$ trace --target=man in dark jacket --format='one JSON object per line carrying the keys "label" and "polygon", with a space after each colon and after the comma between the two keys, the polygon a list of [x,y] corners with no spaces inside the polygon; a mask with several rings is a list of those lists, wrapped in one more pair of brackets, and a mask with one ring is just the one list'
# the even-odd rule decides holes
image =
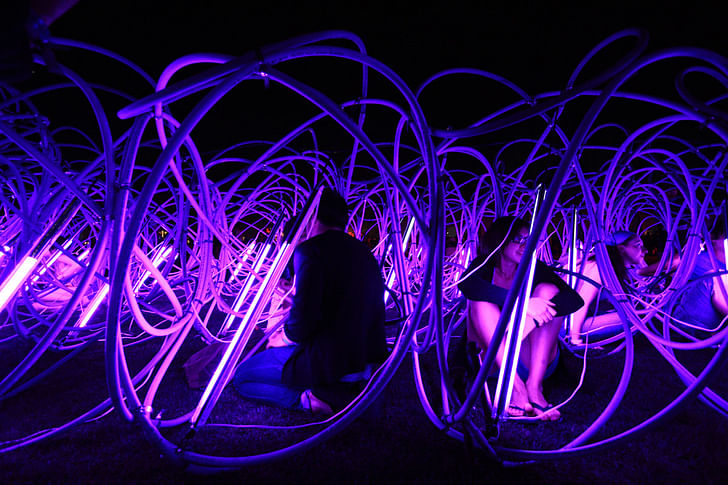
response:
{"label": "man in dark jacket", "polygon": [[267,349],[242,363],[236,372],[234,384],[239,393],[248,398],[288,408],[330,412],[332,407],[339,408],[345,404],[343,397],[354,397],[350,394],[371,376],[372,366],[383,361],[387,356],[384,326],[383,282],[377,262],[365,244],[343,232],[348,219],[347,204],[339,194],[329,189],[323,190],[311,237],[296,248],[294,259],[296,290],[288,319],[285,324],[285,333],[292,345]]}

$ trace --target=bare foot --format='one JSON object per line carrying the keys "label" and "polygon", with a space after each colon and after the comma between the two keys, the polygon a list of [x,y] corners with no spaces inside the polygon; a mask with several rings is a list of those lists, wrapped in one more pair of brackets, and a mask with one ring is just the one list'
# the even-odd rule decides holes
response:
{"label": "bare foot", "polygon": [[522,380],[516,375],[514,382],[511,397],[508,408],[508,413],[510,416],[517,417],[532,415],[534,411],[534,407],[530,403],[526,387]]}
{"label": "bare foot", "polygon": [[543,394],[541,386],[531,385],[527,384],[527,395],[529,400],[537,415],[544,421],[555,421],[559,419],[561,415],[559,411],[553,408],[553,405],[547,401]]}

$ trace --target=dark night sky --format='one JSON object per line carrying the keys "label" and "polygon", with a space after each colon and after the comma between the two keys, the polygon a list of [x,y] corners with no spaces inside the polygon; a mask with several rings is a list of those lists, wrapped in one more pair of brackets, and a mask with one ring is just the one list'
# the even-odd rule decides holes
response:
{"label": "dark night sky", "polygon": [[[210,0],[201,2],[141,1],[108,2],[82,0],[53,25],[53,35],[84,40],[110,49],[127,56],[156,76],[167,63],[180,56],[194,52],[218,52],[235,55],[244,53],[256,47],[306,33],[330,29],[350,30],[362,37],[371,55],[390,66],[413,86],[441,69],[461,66],[476,67],[496,72],[531,90],[545,91],[561,87],[578,60],[595,44],[610,34],[627,27],[643,27],[650,33],[652,49],[682,45],[695,45],[728,54],[728,41],[717,2],[654,1],[579,2],[575,7],[552,7],[563,2],[448,2],[404,2],[375,0],[367,2],[279,1],[245,1],[237,2]],[[109,8],[114,2],[122,6]]]}
{"label": "dark night sky", "polygon": [[[442,2],[404,2],[375,0],[367,2],[281,1],[221,1],[183,2],[140,0],[117,2],[80,0],[77,4],[51,26],[51,33],[56,36],[76,39],[107,48],[131,59],[156,78],[169,63],[183,55],[199,52],[209,52],[240,55],[265,45],[307,33],[333,29],[352,31],[362,38],[370,55],[392,68],[414,89],[429,76],[444,69],[459,67],[475,67],[504,76],[532,94],[562,89],[576,65],[592,47],[612,33],[630,27],[645,28],[650,36],[648,50],[687,45],[707,48],[728,56],[728,41],[717,2],[646,1],[582,2],[573,7],[553,7],[558,2],[499,2],[487,1],[448,3]],[[243,118],[236,113],[218,111],[216,115],[227,125],[255,131],[246,134],[256,138],[275,139],[304,119],[296,105],[290,104],[276,110],[269,104],[261,114]],[[436,127],[462,126],[473,119],[466,114],[470,98],[444,100],[448,106],[456,106],[452,111],[440,116],[446,108],[424,104],[428,121]],[[356,81],[338,71],[327,73],[330,87],[322,90],[339,101],[356,98],[356,94],[333,96],[338,84],[356,88]],[[119,81],[100,64],[72,66],[90,80],[102,82]],[[217,128],[200,124],[196,130],[197,137],[204,133],[207,141],[222,132]],[[136,96],[143,96],[151,92],[147,86],[141,91],[125,84],[123,88]],[[654,85],[672,89],[673,81],[658,77]],[[230,140],[226,135],[225,140],[214,140],[207,148],[229,146]],[[65,63],[71,61],[60,53],[59,58]],[[504,105],[495,97],[495,102],[499,107]],[[286,126],[276,132],[275,125]]]}

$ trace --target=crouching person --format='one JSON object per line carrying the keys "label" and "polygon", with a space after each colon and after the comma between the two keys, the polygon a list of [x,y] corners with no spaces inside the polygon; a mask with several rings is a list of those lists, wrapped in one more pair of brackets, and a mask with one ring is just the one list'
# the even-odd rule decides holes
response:
{"label": "crouching person", "polygon": [[348,219],[348,210],[344,198],[331,189],[324,189],[310,238],[298,245],[294,253],[295,290],[289,316],[284,325],[285,335],[291,345],[269,348],[249,358],[238,367],[233,382],[237,391],[246,398],[291,409],[306,409],[316,412],[331,413],[344,407],[367,382],[376,366],[386,359],[387,353],[384,327],[384,287],[378,263],[365,244],[344,232]]}

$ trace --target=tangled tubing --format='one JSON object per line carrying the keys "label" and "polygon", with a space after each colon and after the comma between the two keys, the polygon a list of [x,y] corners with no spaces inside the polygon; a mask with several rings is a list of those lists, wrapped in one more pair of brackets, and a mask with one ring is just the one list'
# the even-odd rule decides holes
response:
{"label": "tangled tubing", "polygon": [[[391,68],[368,56],[361,40],[351,33],[335,31],[301,36],[238,57],[200,53],[175,60],[156,81],[132,62],[106,50],[71,40],[51,38],[48,46],[58,50],[58,61],[44,68],[43,81],[25,90],[0,85],[0,241],[0,342],[4,348],[24,348],[16,363],[5,361],[0,379],[0,400],[15,397],[91,346],[103,341],[108,398],[63,425],[0,444],[0,452],[9,452],[115,410],[136,423],[169,457],[193,468],[224,469],[279,459],[323,441],[359,417],[381,393],[408,352],[413,356],[417,394],[430,420],[451,437],[467,439],[496,459],[520,462],[581,454],[632,437],[695,396],[728,416],[728,402],[704,384],[724,359],[728,329],[724,324],[700,340],[679,329],[669,315],[692,272],[701,243],[709,238],[707,221],[725,214],[728,62],[717,53],[697,48],[675,48],[649,53],[645,32],[627,29],[608,38],[586,54],[560,91],[531,94],[499,75],[476,69],[453,69],[434,75],[413,91]],[[581,346],[563,345],[586,364],[596,345],[625,358],[618,386],[591,425],[552,450],[519,448],[499,441],[497,431],[505,415],[478,402],[498,345],[491,345],[464,399],[455,393],[447,362],[452,342],[461,334],[466,311],[456,285],[475,253],[478,236],[494,218],[511,213],[533,220],[525,252],[554,265],[581,248],[592,248],[604,283],[600,290],[612,301],[622,324],[608,336]],[[225,387],[237,364],[265,344],[283,315],[273,302],[279,278],[316,207],[320,186],[332,186],[345,196],[352,210],[347,231],[371,245],[386,278],[390,356],[350,406],[322,423],[306,417],[281,415],[279,423],[241,422]],[[640,424],[607,437],[594,438],[618,408],[632,376],[635,333],[643,334],[684,381],[685,390],[664,408]],[[606,254],[606,236],[617,229],[665,235],[656,247],[657,271],[636,295],[625,295]],[[281,106],[290,108],[272,139],[247,139],[241,129],[223,150],[202,149],[193,130],[221,122],[217,112],[233,112],[249,126]],[[428,101],[446,102],[459,85],[477,87],[472,99],[491,107],[453,128],[428,124]],[[213,354],[214,370],[202,391],[180,390],[173,373],[192,352],[206,346],[222,350]],[[101,59],[131,80],[122,87],[93,83],[60,62],[63,56]],[[495,344],[507,339],[507,324],[530,266],[520,264],[493,337]],[[699,372],[689,370],[676,355],[675,350],[710,351],[711,358]],[[322,70],[348,73],[351,85],[339,86],[299,74]],[[223,455],[204,444],[231,430],[242,435]],[[561,267],[575,286],[583,278],[573,264]],[[262,445],[246,438],[251,430],[272,437]],[[584,71],[593,72],[606,56],[611,66],[586,79]],[[671,71],[657,87],[648,73]],[[297,216],[298,223],[284,235],[284,222]],[[137,84],[142,96],[129,95],[123,88]],[[678,267],[670,272],[673,255],[682,254]]]}

